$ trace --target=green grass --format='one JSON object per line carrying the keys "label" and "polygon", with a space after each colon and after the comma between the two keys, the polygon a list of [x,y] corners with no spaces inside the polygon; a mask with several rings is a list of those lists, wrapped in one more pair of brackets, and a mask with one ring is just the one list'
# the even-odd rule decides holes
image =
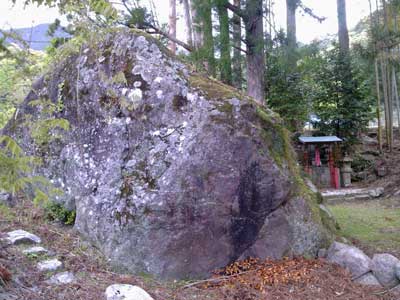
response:
{"label": "green grass", "polygon": [[10,222],[15,219],[15,214],[9,207],[5,205],[0,203],[0,220],[7,221],[5,222]]}
{"label": "green grass", "polygon": [[365,202],[361,203],[350,203],[335,205],[329,207],[335,216],[341,228],[341,232],[343,236],[349,239],[356,239],[363,245],[374,250],[376,252],[390,252],[400,254],[400,208],[386,208],[376,202]]}

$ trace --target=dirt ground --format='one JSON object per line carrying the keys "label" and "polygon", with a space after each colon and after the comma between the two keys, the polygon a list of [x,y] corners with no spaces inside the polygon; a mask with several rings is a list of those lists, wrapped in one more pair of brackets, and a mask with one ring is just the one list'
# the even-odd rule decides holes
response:
{"label": "dirt ground", "polygon": [[156,300],[227,299],[240,300],[261,299],[265,300],[274,299],[296,300],[311,299],[321,300],[338,299],[400,299],[400,291],[390,291],[362,286],[351,282],[350,275],[341,268],[321,260],[310,260],[295,258],[276,262],[251,260],[233,265],[224,270],[220,270],[211,278],[198,282],[160,282],[146,275],[136,276],[116,273],[99,251],[87,245],[71,228],[43,221],[43,212],[29,203],[10,209],[0,205],[0,234],[17,229],[24,229],[40,236],[43,241],[43,246],[54,252],[57,258],[63,261],[65,270],[73,271],[78,281],[73,284],[57,286],[46,284],[45,280],[52,276],[51,272],[39,272],[34,265],[44,257],[24,255],[17,246],[0,245],[0,267],[10,272],[13,280],[0,282],[0,298],[7,294],[21,300],[94,299],[105,299],[104,292],[107,286],[116,283],[127,283],[137,285],[145,289]]}

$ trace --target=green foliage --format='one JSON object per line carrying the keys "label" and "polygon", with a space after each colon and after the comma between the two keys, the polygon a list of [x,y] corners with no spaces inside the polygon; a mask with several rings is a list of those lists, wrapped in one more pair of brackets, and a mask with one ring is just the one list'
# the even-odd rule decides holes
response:
{"label": "green foliage", "polygon": [[67,209],[62,205],[58,203],[51,201],[47,201],[44,205],[45,215],[46,219],[50,220],[51,221],[57,221],[62,223],[66,225],[72,225],[75,223],[76,215],[76,211],[74,210],[69,210]]}
{"label": "green foliage", "polygon": [[22,191],[28,194],[32,191],[34,191],[36,198],[47,199],[49,194],[53,194],[59,191],[52,187],[48,181],[44,177],[32,175],[36,167],[40,166],[40,160],[33,156],[26,156],[20,146],[11,138],[7,136],[0,136],[0,189],[10,193],[14,195]]}
{"label": "green foliage", "polygon": [[7,48],[10,52],[2,59],[0,59],[0,129],[4,126],[11,117],[15,111],[16,106],[21,103],[29,91],[34,78],[42,71],[45,65],[43,56],[39,54],[31,54],[23,50],[14,48]]}
{"label": "green foliage", "polygon": [[29,104],[34,107],[38,107],[40,113],[40,117],[33,120],[30,118],[26,121],[26,125],[31,131],[31,136],[35,143],[40,146],[45,146],[52,141],[62,138],[62,133],[69,130],[69,124],[68,120],[61,118],[56,118],[55,115],[63,110],[62,98],[60,98],[58,102],[54,103],[49,100],[43,100],[43,99],[32,101]]}
{"label": "green foliage", "polygon": [[351,64],[350,58],[341,56],[337,46],[333,50],[323,52],[323,63],[318,66],[315,71],[314,80],[318,82],[313,93],[313,110],[316,116],[314,124],[321,132],[328,135],[333,134],[345,139],[346,145],[350,146],[357,142],[359,134],[368,125],[368,121],[372,118],[372,105],[370,97],[366,97],[365,92],[362,88],[357,75]]}
{"label": "green foliage", "polygon": [[[267,53],[267,66],[266,78],[267,100],[268,106],[278,112],[284,120],[286,127],[294,131],[301,130],[304,124],[308,119],[310,108],[307,97],[307,75],[309,71],[309,66],[301,62],[296,66],[291,66],[287,59],[286,42],[286,38],[282,32],[272,41],[270,41]],[[307,60],[311,54],[303,50],[303,61]]]}

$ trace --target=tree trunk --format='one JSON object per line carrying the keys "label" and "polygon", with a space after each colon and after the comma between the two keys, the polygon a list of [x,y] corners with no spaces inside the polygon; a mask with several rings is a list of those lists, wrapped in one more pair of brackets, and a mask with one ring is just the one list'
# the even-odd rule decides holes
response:
{"label": "tree trunk", "polygon": [[[242,87],[242,80],[243,82],[242,73],[242,57],[240,49],[242,44],[241,39],[241,19],[238,15],[234,14],[232,18],[233,28],[233,43],[234,47],[233,52],[233,84],[236,88],[241,89]],[[240,8],[240,4],[241,0],[234,0],[234,5]]]}
{"label": "tree trunk", "polygon": [[187,42],[189,46],[193,46],[193,39],[192,20],[190,10],[189,0],[182,0],[184,13],[185,27],[185,33],[187,38]]}
{"label": "tree trunk", "polygon": [[211,0],[202,0],[203,6],[202,12],[204,23],[203,22],[204,28],[203,26],[204,34],[204,45],[203,49],[207,63],[207,69],[210,75],[214,77],[216,76],[216,66],[214,52],[214,45],[212,21],[212,9]]}
{"label": "tree trunk", "polygon": [[287,12],[287,54],[288,64],[291,69],[295,68],[296,62],[296,49],[297,45],[296,30],[296,12],[298,4],[298,0],[286,0]]}
{"label": "tree trunk", "polygon": [[203,33],[203,26],[202,17],[200,13],[200,0],[190,0],[190,4],[192,20],[193,36],[193,44],[194,48],[198,50],[199,49],[203,47],[203,40],[204,42]]}
{"label": "tree trunk", "polygon": [[244,18],[246,34],[247,54],[246,53],[247,63],[247,94],[255,99],[259,104],[264,105],[265,101],[265,67],[263,25],[263,10],[262,6],[263,2],[262,0],[247,0],[245,5]]}
{"label": "tree trunk", "polygon": [[393,70],[393,85],[394,95],[393,93],[395,104],[396,104],[397,118],[397,125],[399,131],[400,129],[400,103],[398,91],[397,82],[397,76],[394,69]]}
{"label": "tree trunk", "polygon": [[216,76],[216,66],[214,54],[214,43],[212,23],[212,9],[211,0],[191,0],[192,13],[194,29],[194,41],[196,52],[196,60],[205,63],[206,68],[208,72],[211,76]]}
{"label": "tree trunk", "polygon": [[231,56],[230,45],[229,24],[229,20],[228,11],[226,7],[226,2],[229,0],[220,0],[217,4],[217,8],[219,20],[220,30],[220,53],[221,51],[220,63],[221,81],[227,84],[232,84],[232,75]]}
{"label": "tree trunk", "polygon": [[344,56],[348,56],[349,52],[349,37],[347,25],[346,14],[346,1],[344,0],[337,0],[337,7],[338,23],[339,33],[338,31],[339,39],[339,45],[341,53]]}
{"label": "tree trunk", "polygon": [[[176,25],[177,21],[176,14],[176,0],[169,0],[169,35],[176,39]],[[176,53],[176,43],[172,41],[169,41],[169,48],[175,55]]]}
{"label": "tree trunk", "polygon": [[382,83],[384,98],[385,119],[385,123],[386,141],[389,148],[390,149],[391,148],[390,141],[390,135],[389,130],[390,126],[389,115],[389,107],[388,90],[387,73],[387,69],[386,58],[383,58],[381,62]]}
{"label": "tree trunk", "polygon": [[379,74],[378,63],[378,59],[375,59],[375,71],[376,81],[377,101],[377,106],[376,111],[378,123],[378,142],[379,150],[381,153],[383,148],[382,145],[382,133],[381,114],[381,102],[380,87]]}

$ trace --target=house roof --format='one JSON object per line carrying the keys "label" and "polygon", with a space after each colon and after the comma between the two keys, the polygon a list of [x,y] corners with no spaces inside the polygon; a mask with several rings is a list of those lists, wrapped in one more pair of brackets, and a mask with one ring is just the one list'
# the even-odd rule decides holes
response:
{"label": "house roof", "polygon": [[301,143],[329,143],[338,142],[342,142],[343,140],[335,136],[322,136],[316,137],[300,136],[299,139]]}

